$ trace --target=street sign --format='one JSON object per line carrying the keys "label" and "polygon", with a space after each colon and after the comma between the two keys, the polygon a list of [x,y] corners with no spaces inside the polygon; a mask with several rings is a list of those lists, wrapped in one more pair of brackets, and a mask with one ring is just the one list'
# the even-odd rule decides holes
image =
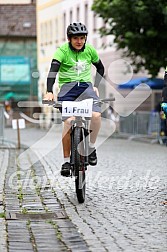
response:
{"label": "street sign", "polygon": [[18,129],[19,126],[19,129],[24,129],[25,127],[25,119],[13,119],[12,122],[12,128],[14,129]]}
{"label": "street sign", "polygon": [[17,133],[18,145],[18,149],[20,149],[20,145],[21,147],[20,142],[20,129],[24,129],[25,127],[25,119],[13,119],[12,122],[12,127],[13,129],[17,129]]}

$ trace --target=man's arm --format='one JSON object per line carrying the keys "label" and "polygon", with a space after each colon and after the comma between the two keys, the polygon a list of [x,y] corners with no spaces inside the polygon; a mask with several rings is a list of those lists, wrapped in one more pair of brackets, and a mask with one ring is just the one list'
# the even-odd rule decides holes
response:
{"label": "man's arm", "polygon": [[57,73],[59,70],[61,63],[58,61],[54,59],[53,59],[51,63],[51,66],[48,74],[47,81],[47,92],[52,92],[53,94],[53,85],[54,85]]}
{"label": "man's arm", "polygon": [[97,89],[99,85],[102,78],[104,74],[104,67],[102,62],[101,61],[100,59],[97,63],[93,63],[93,64],[96,68],[97,70],[95,78],[95,82],[94,87],[97,87]]}

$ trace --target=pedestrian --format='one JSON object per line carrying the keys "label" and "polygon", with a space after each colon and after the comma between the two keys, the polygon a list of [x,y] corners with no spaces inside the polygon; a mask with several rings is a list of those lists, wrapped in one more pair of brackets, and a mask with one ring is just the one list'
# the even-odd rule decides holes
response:
{"label": "pedestrian", "polygon": [[113,121],[115,123],[116,127],[116,132],[119,132],[119,126],[120,116],[119,115],[114,113],[114,110],[112,106],[109,106],[108,109],[108,117],[110,120],[110,127],[113,127]]}
{"label": "pedestrian", "polygon": [[165,115],[161,115],[163,116],[164,124],[164,134],[166,138],[165,137],[165,141],[167,141],[166,137],[167,139],[167,66],[165,71],[164,78],[164,87],[162,91],[162,102],[161,107],[164,114]]}
{"label": "pedestrian", "polygon": [[117,113],[115,116],[114,111],[112,106],[109,106],[108,109],[108,115],[109,119],[110,119],[115,122],[119,122],[119,116]]}
{"label": "pedestrian", "polygon": [[7,127],[11,127],[12,126],[13,114],[13,110],[12,105],[13,99],[8,99],[10,100],[5,100],[4,105],[5,111],[6,125]]}
{"label": "pedestrian", "polygon": [[159,130],[160,137],[161,137],[164,144],[167,142],[167,133],[166,120],[164,112],[162,110],[161,106],[161,102],[157,104],[155,108],[154,112],[159,114],[160,124],[160,129],[159,127],[160,131]]}
{"label": "pedestrian", "polygon": [[164,87],[162,91],[162,105],[161,103],[162,110],[163,110],[165,115],[167,116],[167,66],[165,71],[164,78]]}
{"label": "pedestrian", "polygon": [[[58,83],[60,90],[58,94],[57,101],[74,101],[79,97],[83,99],[92,98],[97,101],[99,98],[98,86],[102,77],[104,74],[104,67],[101,61],[95,48],[91,44],[86,43],[87,39],[88,31],[85,25],[81,23],[71,23],[67,28],[67,37],[68,41],[62,45],[55,51],[47,79],[47,92],[43,99],[50,100],[54,100],[53,89],[53,85],[54,85],[57,73],[58,73]],[[101,110],[99,104],[93,104],[93,112],[90,125],[90,138],[89,155],[88,159],[90,165],[97,165],[97,158],[95,144],[97,137],[101,124]],[[61,175],[66,176],[70,176],[70,149],[71,147],[70,138],[71,120],[73,120],[73,116],[69,118],[61,118],[64,122],[64,126],[62,134],[62,141],[64,157],[64,162],[61,168]],[[92,63],[96,68],[96,74],[94,87],[92,84],[91,71],[91,67]]]}

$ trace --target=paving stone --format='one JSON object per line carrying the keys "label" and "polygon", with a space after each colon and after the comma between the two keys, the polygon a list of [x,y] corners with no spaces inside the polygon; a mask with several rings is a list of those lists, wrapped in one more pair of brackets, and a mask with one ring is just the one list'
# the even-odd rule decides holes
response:
{"label": "paving stone", "polygon": [[[65,207],[67,213],[72,221],[80,231],[87,242],[91,251],[135,251],[161,251],[165,252],[166,242],[166,235],[167,231],[165,214],[166,209],[159,204],[165,197],[167,174],[166,168],[159,164],[164,164],[166,159],[166,149],[158,145],[149,145],[141,143],[129,142],[122,140],[116,140],[110,139],[98,150],[98,164],[96,168],[92,167],[88,169],[87,176],[87,183],[86,200],[83,205],[78,204],[75,197],[74,184],[68,179],[63,179],[57,175],[54,182],[60,185],[54,188],[61,204]],[[60,161],[55,161],[60,155],[60,149],[58,148],[43,159],[43,163],[51,164],[45,166],[48,176],[52,171],[53,175],[56,171],[52,164]],[[151,244],[148,243],[151,239]],[[108,237],[106,240],[103,238]]]}
{"label": "paving stone", "polygon": [[[87,181],[86,200],[84,204],[78,204],[75,193],[75,188],[74,179],[68,178],[61,178],[59,170],[62,162],[61,155],[61,146],[48,153],[44,158],[30,166],[36,176],[42,180],[41,187],[37,195],[36,184],[32,187],[28,186],[23,188],[23,200],[19,201],[17,197],[18,191],[18,186],[17,175],[13,180],[14,188],[12,189],[9,183],[12,174],[17,171],[15,159],[19,152],[13,149],[9,152],[10,160],[6,174],[5,191],[6,196],[5,201],[5,206],[12,214],[17,213],[21,213],[20,207],[28,206],[28,213],[35,211],[35,214],[42,214],[46,211],[45,206],[50,214],[65,208],[66,212],[70,219],[57,219],[51,218],[48,223],[47,220],[29,218],[25,213],[25,219],[13,220],[8,219],[7,221],[9,252],[24,251],[33,251],[34,242],[39,251],[55,252],[68,251],[78,252],[83,251],[100,252],[107,251],[116,252],[129,251],[140,252],[150,251],[159,252],[166,252],[166,236],[167,232],[166,221],[166,207],[160,203],[166,200],[166,187],[167,175],[166,168],[161,165],[166,163],[166,149],[158,145],[151,145],[114,139],[110,139],[97,149],[98,157],[98,165],[95,167],[89,167],[87,173]],[[32,162],[34,156],[30,155],[24,161],[26,165]],[[21,183],[24,185],[30,181],[21,174]],[[50,187],[48,181],[53,179],[54,183]],[[22,248],[24,241],[27,245],[27,248]],[[24,164],[19,168],[24,172]],[[44,179],[48,182],[43,186]],[[30,177],[31,183],[34,178]],[[31,238],[33,237],[33,245]]]}

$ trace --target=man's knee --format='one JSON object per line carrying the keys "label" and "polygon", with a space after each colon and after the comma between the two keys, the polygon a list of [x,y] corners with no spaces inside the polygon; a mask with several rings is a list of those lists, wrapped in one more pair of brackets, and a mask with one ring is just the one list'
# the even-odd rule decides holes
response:
{"label": "man's knee", "polygon": [[101,120],[101,113],[97,112],[93,112],[92,115],[92,117],[93,121],[97,121]]}
{"label": "man's knee", "polygon": [[64,129],[66,129],[66,131],[70,131],[68,133],[70,132],[71,126],[71,121],[75,119],[75,117],[71,117],[67,119],[64,121]]}

